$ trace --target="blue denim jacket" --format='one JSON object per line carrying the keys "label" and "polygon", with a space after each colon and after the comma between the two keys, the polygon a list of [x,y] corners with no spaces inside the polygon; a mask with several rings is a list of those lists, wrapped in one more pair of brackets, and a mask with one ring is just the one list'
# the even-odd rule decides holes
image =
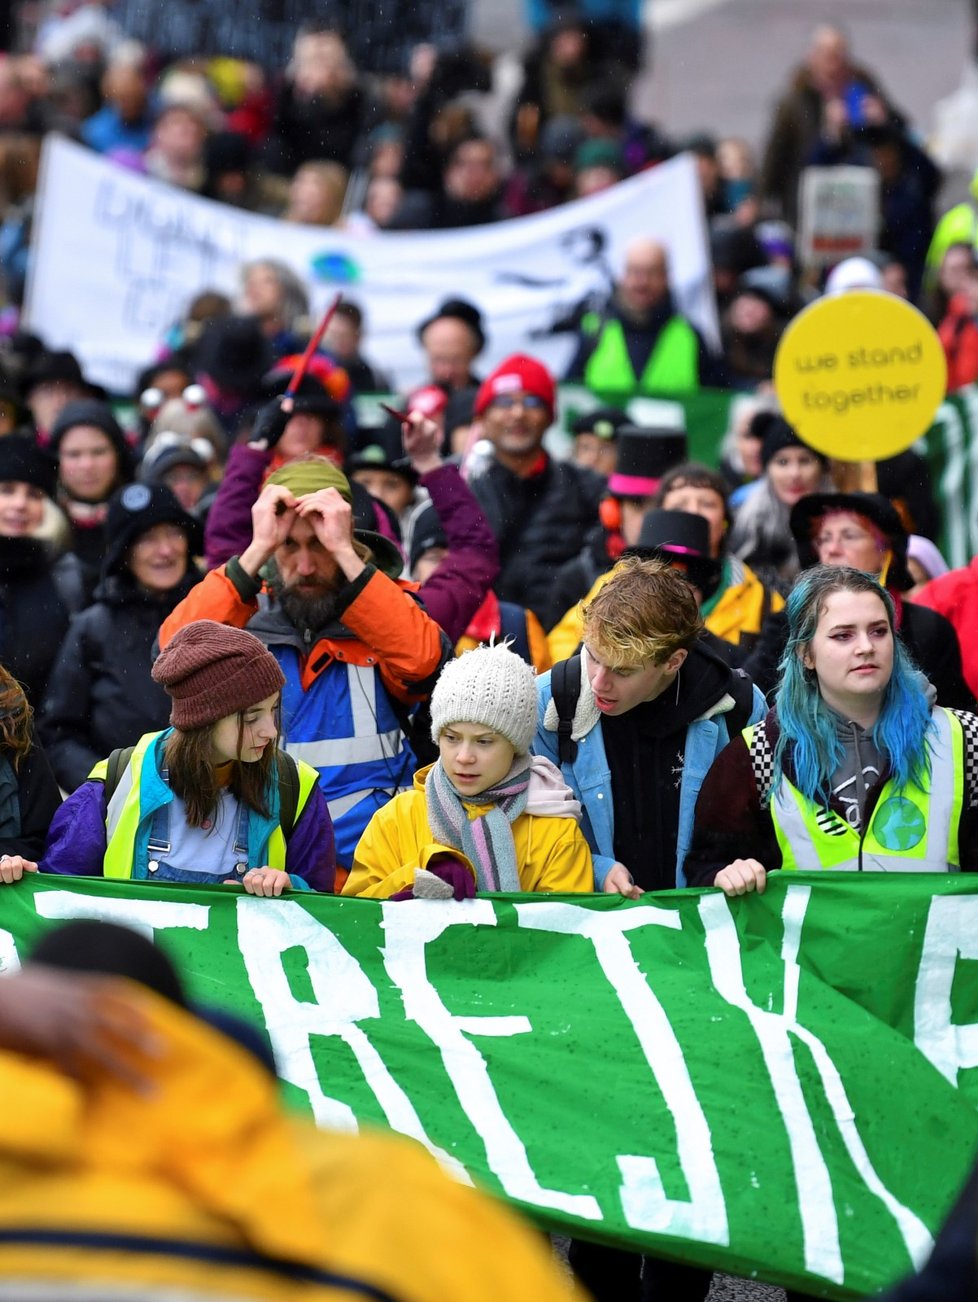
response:
{"label": "blue denim jacket", "polygon": [[[556,719],[545,720],[552,699],[549,671],[538,679],[538,726],[532,750],[560,766],[564,778],[583,807],[582,830],[592,850],[596,890],[603,889],[604,879],[616,860],[614,852],[614,812],[610,769],[605,750],[600,718],[595,718],[585,734],[578,736],[579,728],[589,713],[588,707],[593,700],[586,673],[582,673],[581,693],[575,718],[574,735],[579,745],[574,764],[559,765]],[[681,783],[676,872],[676,886],[687,885],[683,866],[692,838],[695,808],[700,789],[712,763],[729,740],[724,714],[733,707],[732,697],[724,697],[705,715],[691,722],[687,728],[683,774]],[[768,705],[755,685],[749,723],[756,723],[764,717]]]}

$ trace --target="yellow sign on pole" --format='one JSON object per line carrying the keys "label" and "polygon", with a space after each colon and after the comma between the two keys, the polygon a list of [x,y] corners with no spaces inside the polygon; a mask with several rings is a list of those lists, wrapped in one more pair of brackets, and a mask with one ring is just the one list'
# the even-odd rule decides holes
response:
{"label": "yellow sign on pole", "polygon": [[775,359],[774,383],[785,417],[807,443],[825,455],[844,461],[877,461],[903,452],[928,429],[946,392],[946,363],[943,349],[935,330],[921,312],[900,297],[879,291],[854,291],[818,300],[794,318],[781,339]]}

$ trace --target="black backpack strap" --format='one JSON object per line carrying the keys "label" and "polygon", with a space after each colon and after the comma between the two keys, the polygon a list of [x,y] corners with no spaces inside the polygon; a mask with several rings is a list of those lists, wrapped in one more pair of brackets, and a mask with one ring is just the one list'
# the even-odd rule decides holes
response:
{"label": "black backpack strap", "polygon": [[576,759],[578,746],[572,737],[572,729],[581,687],[581,658],[579,654],[554,665],[551,671],[551,692],[558,716],[558,756],[560,764],[573,764]]}
{"label": "black backpack strap", "polygon": [[300,788],[298,767],[293,757],[286,752],[279,750],[277,754],[280,811],[279,816],[279,823],[286,841],[290,837],[296,820]]}
{"label": "black backpack strap", "polygon": [[724,717],[727,727],[729,740],[739,736],[749,724],[754,702],[753,694],[754,686],[752,679],[742,668],[731,668],[732,680],[730,686],[730,694],[734,700],[734,707]]}
{"label": "black backpack strap", "polygon": [[107,760],[107,768],[105,782],[105,799],[107,805],[118,786],[121,773],[125,770],[130,761],[135,748],[133,745],[127,747],[114,749],[110,754]]}

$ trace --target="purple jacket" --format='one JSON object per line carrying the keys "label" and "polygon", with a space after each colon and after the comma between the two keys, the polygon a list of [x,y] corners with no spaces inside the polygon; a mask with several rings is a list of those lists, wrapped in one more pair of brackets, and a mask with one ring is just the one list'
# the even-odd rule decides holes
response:
{"label": "purple jacket", "polygon": [[[61,806],[51,823],[44,855],[38,866],[41,872],[73,876],[101,876],[107,843],[105,785],[101,780],[84,782]],[[335,857],[332,825],[324,797],[318,783],[312,791],[288,839],[286,854],[286,872],[304,880],[312,890],[331,893],[334,885]]]}
{"label": "purple jacket", "polygon": [[498,544],[481,507],[456,465],[446,463],[422,477],[420,483],[428,492],[445,534],[448,545],[448,553],[430,578],[419,586],[418,594],[429,614],[443,629],[453,645],[463,636],[499,573]]}

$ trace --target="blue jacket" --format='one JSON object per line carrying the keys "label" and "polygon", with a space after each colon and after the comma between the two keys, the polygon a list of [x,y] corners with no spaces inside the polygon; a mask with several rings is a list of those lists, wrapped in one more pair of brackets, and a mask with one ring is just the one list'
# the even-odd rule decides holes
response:
{"label": "blue jacket", "polygon": [[[563,776],[584,809],[581,826],[592,851],[596,889],[601,890],[608,872],[616,861],[614,850],[614,805],[609,762],[606,755],[600,720],[584,667],[572,735],[579,745],[574,763],[560,765]],[[733,698],[726,694],[687,727],[677,841],[676,886],[686,886],[683,864],[692,839],[696,801],[709,768],[729,739],[725,714],[735,707]],[[549,672],[538,678],[538,727],[532,750],[559,765],[556,707],[552,705],[551,676]],[[750,723],[763,719],[767,706],[759,690],[754,686]]]}

